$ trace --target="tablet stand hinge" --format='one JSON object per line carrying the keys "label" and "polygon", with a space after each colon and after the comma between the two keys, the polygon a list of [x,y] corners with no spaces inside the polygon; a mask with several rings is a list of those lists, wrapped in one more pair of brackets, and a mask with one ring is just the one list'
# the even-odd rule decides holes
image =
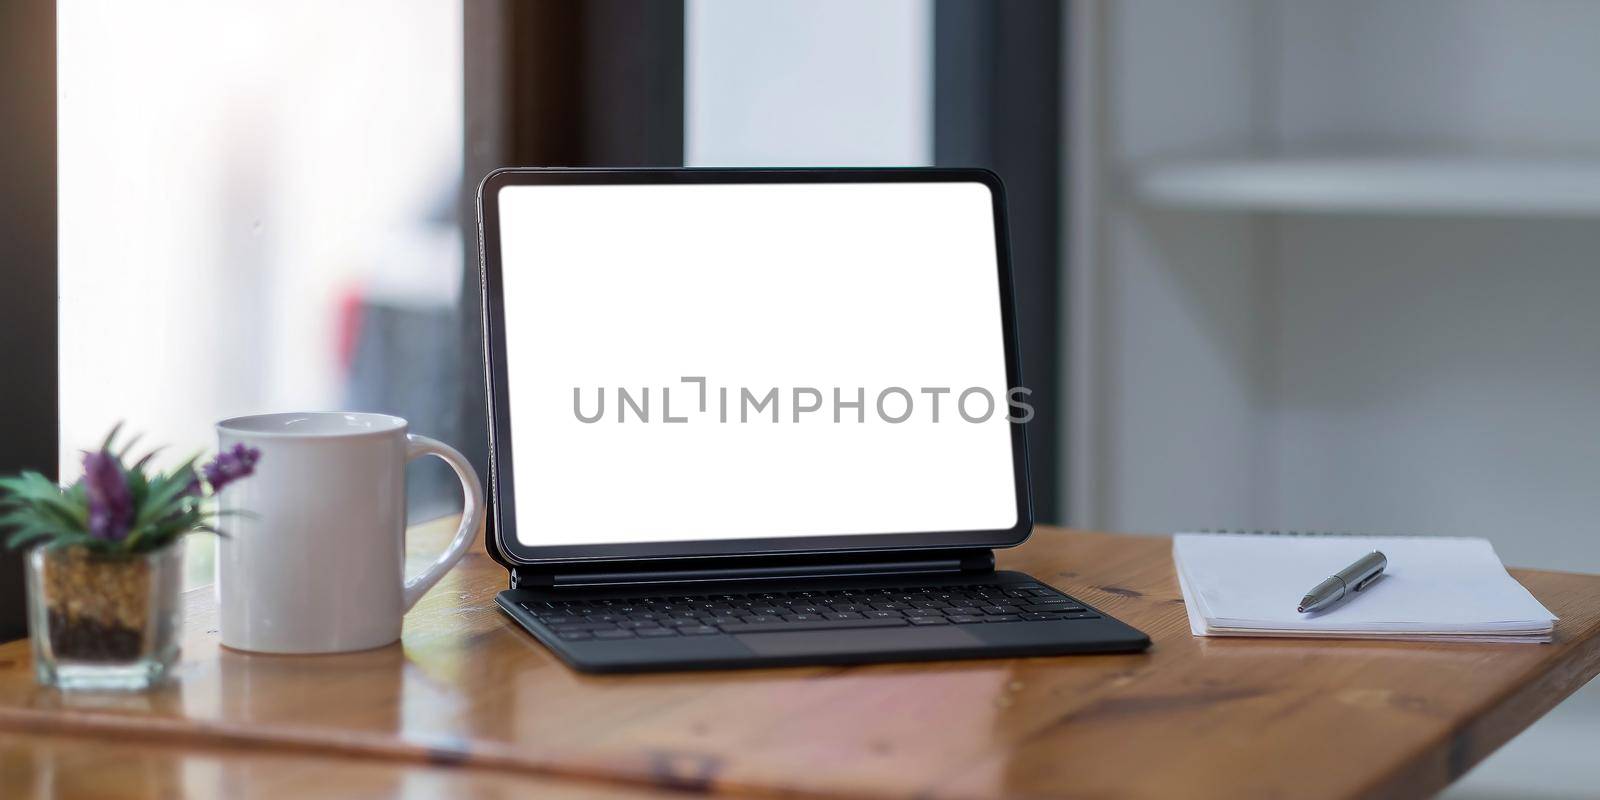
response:
{"label": "tablet stand hinge", "polygon": [[614,561],[565,565],[524,565],[511,568],[512,588],[552,588],[791,580],[879,576],[993,572],[995,562],[992,550],[985,549],[947,551],[884,552],[844,555],[770,556],[729,559],[682,559],[618,562]]}

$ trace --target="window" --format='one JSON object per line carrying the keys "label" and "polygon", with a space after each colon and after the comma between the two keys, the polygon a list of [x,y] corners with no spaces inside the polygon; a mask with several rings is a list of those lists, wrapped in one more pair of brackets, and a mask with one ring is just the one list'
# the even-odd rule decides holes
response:
{"label": "window", "polygon": [[[420,432],[456,439],[461,395],[459,299],[464,250],[458,216],[462,166],[462,6],[448,0],[404,3],[296,0],[261,4],[61,2],[58,9],[61,464],[64,479],[80,474],[78,449],[94,444],[119,419],[175,459],[216,447],[212,423],[227,416],[277,410],[352,408],[401,414]],[[457,488],[447,470],[419,463],[411,477],[412,515],[458,508]],[[190,565],[196,579],[210,570],[203,554]]]}

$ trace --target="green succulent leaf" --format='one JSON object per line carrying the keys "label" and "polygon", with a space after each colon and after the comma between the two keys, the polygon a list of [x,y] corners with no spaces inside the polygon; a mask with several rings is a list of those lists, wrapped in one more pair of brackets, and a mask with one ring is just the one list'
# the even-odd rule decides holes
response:
{"label": "green succulent leaf", "polygon": [[144,470],[157,454],[159,454],[165,447],[156,447],[149,451],[128,468],[130,474],[136,473],[142,475]]}
{"label": "green succulent leaf", "polygon": [[27,520],[46,528],[58,528],[69,531],[87,531],[87,510],[85,505],[64,498],[60,487],[38,472],[26,472],[14,477],[0,479],[0,489],[7,493],[5,508],[9,511],[6,524],[20,524]]}
{"label": "green succulent leaf", "polygon": [[41,499],[38,504],[39,508],[46,514],[54,518],[60,525],[69,530],[87,532],[88,526],[86,508],[72,505],[58,497]]}
{"label": "green succulent leaf", "polygon": [[159,476],[150,483],[147,496],[137,512],[133,527],[140,528],[169,515],[175,511],[174,504],[187,498],[183,496],[194,475],[193,464],[195,459],[191,459],[179,468],[171,473]]}
{"label": "green succulent leaf", "polygon": [[99,449],[108,453],[112,450],[114,443],[124,424],[124,421],[118,421],[111,429],[102,443]]}
{"label": "green succulent leaf", "polygon": [[58,536],[58,531],[33,525],[23,525],[17,527],[6,539],[5,543],[8,548],[17,549],[30,544],[38,540],[50,538]]}
{"label": "green succulent leaf", "polygon": [[86,478],[64,487],[35,471],[0,478],[0,534],[8,547],[44,545],[51,548],[82,548],[98,554],[140,553],[158,550],[193,532],[226,536],[213,522],[222,516],[249,515],[241,511],[218,511],[202,498],[188,491],[201,478],[196,468],[199,454],[172,470],[159,473],[149,468],[160,448],[153,448],[130,463],[141,437],[137,435],[119,443],[123,428],[120,422],[104,438],[99,451],[113,455],[127,485],[133,511],[127,535],[116,541],[95,538],[89,532],[89,505]]}

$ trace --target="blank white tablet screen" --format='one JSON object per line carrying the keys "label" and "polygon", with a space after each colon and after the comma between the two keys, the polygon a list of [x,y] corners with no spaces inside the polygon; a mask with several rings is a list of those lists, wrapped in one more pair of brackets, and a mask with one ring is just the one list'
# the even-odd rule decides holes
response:
{"label": "blank white tablet screen", "polygon": [[506,369],[517,539],[532,547],[780,537],[1010,529],[1018,522],[1013,463],[1008,401],[995,231],[990,190],[980,183],[889,183],[508,186],[498,193]]}

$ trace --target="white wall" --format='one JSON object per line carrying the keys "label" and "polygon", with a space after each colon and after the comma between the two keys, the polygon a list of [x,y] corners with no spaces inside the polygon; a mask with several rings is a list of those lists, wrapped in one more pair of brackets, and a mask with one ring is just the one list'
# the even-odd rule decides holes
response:
{"label": "white wall", "polygon": [[1600,76],[1600,4],[1585,0],[1294,0],[1264,3],[1259,7],[1278,31],[1261,73],[1277,82],[1267,101],[1274,105],[1275,138],[1289,149],[1463,150],[1589,152],[1600,150],[1600,106],[1593,94]]}
{"label": "white wall", "polygon": [[930,0],[876,0],[867,4],[849,0],[690,0],[686,8],[686,163],[693,166],[916,166],[931,163],[931,57],[932,13]]}
{"label": "white wall", "polygon": [[1276,335],[1279,486],[1265,524],[1293,526],[1310,523],[1335,529],[1475,535],[1490,537],[1505,560],[1515,564],[1600,573],[1600,313],[1600,226],[1589,220],[1545,221],[1286,217],[1278,223],[1281,316]]}
{"label": "white wall", "polygon": [[1105,172],[1093,201],[1098,203],[1095,253],[1076,257],[1073,267],[1073,354],[1092,363],[1073,366],[1073,402],[1094,409],[1090,415],[1076,414],[1069,436],[1071,519],[1078,526],[1150,531],[1249,524],[1260,493],[1263,452],[1255,423],[1265,391],[1266,354],[1258,330],[1265,284],[1258,273],[1256,225],[1248,216],[1151,211],[1123,192],[1119,178],[1126,164],[1174,153],[1239,152],[1255,140],[1256,100],[1250,74],[1254,52],[1252,4],[1246,0],[1209,0],[1179,4],[1136,0],[1077,8],[1076,24],[1097,27],[1103,47],[1096,68],[1100,107],[1083,108],[1069,124],[1080,137],[1086,126],[1102,126],[1097,163],[1074,165]]}
{"label": "white wall", "polygon": [[[1600,286],[1600,224],[1587,220],[1285,216],[1274,220],[1279,318],[1269,337],[1274,343],[1274,406],[1282,411],[1274,441],[1279,480],[1262,524],[1488,536],[1511,564],[1600,572]],[[1600,3],[1502,1],[1321,3],[1298,0],[1275,9],[1279,39],[1261,70],[1276,79],[1269,92],[1276,147],[1287,152],[1415,151],[1512,154],[1600,152]]]}

